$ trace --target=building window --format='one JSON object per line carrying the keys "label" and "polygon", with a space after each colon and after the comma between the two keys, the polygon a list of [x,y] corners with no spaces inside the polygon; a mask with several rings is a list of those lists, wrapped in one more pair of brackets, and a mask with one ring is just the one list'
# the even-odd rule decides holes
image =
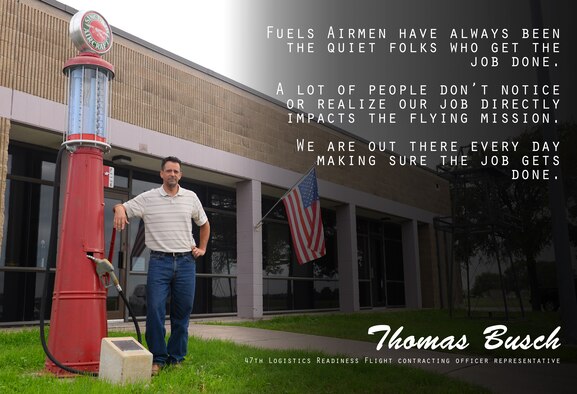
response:
{"label": "building window", "polygon": [[46,265],[48,249],[48,244],[50,237],[50,224],[52,217],[52,203],[53,185],[44,185],[23,180],[12,180],[7,184],[6,197],[6,215],[5,238],[3,244],[3,253],[0,262],[0,266],[11,267],[35,267],[42,268]]}
{"label": "building window", "polygon": [[207,211],[211,228],[211,234],[207,250],[207,254],[203,256],[201,264],[202,268],[199,272],[226,275],[236,275],[237,271],[236,258],[236,218],[234,215]]}
{"label": "building window", "polygon": [[291,255],[290,232],[288,224],[282,223],[278,223],[265,220],[263,224],[263,273],[264,277],[286,277],[290,276],[292,264],[291,263]]}
{"label": "building window", "polygon": [[226,277],[202,276],[198,275],[196,283],[196,293],[193,314],[201,314],[209,312],[212,313],[231,313],[236,312],[237,297],[236,278],[231,276]]}
{"label": "building window", "polygon": [[362,218],[357,218],[357,252],[359,283],[359,299],[361,307],[374,307],[379,306],[396,307],[405,305],[404,278],[404,270],[402,250],[402,227],[398,224]]}
{"label": "building window", "polygon": [[[327,254],[323,257],[302,265],[298,264],[296,257],[293,251],[290,231],[283,204],[278,204],[272,212],[265,219],[262,226],[263,242],[263,308],[265,312],[292,310],[323,309],[335,309],[339,307],[339,294],[335,228],[336,216],[333,211],[322,209],[322,216]],[[269,211],[274,204],[276,200],[264,198],[262,204],[263,215]]]}
{"label": "building window", "polygon": [[231,212],[236,212],[236,193],[231,191],[217,189],[215,188],[208,188],[207,193],[208,194],[206,206],[214,209],[223,210]]}
{"label": "building window", "polygon": [[[30,321],[38,320],[46,265],[48,261],[48,252],[52,214],[52,198],[56,153],[41,150],[31,151],[27,146],[9,144],[8,169],[5,196],[5,213],[3,226],[4,234],[0,259],[0,322]],[[47,303],[47,312],[45,318],[49,318],[51,299]],[[50,280],[50,286],[53,286],[53,271]]]}
{"label": "building window", "polygon": [[[197,261],[197,281],[195,303],[193,310],[194,314],[207,313],[231,313],[236,312],[236,299],[237,295],[236,284],[237,265],[236,256],[236,216],[230,212],[217,211],[207,207],[205,208],[211,227],[211,234],[206,254]],[[198,228],[196,228],[195,237],[198,241]]]}
{"label": "building window", "polygon": [[[40,318],[40,307],[45,274],[44,272],[17,271],[16,270],[0,271],[0,322],[38,321]],[[46,319],[50,318],[51,302],[51,297],[48,298],[46,306]],[[53,273],[50,273],[52,280],[49,287],[53,287]]]}

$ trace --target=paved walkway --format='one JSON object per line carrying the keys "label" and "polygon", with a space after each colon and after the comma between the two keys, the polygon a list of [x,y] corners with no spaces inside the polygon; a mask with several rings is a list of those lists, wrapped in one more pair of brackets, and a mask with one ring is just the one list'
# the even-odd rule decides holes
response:
{"label": "paved walkway", "polygon": [[[577,389],[577,364],[530,364],[494,363],[494,358],[478,358],[474,360],[461,355],[457,356],[446,353],[422,350],[391,350],[384,348],[377,352],[374,343],[260,329],[234,326],[202,324],[191,321],[189,334],[198,338],[227,340],[240,344],[269,349],[297,349],[319,351],[331,356],[342,355],[359,358],[359,362],[396,363],[424,369],[483,386],[495,393],[575,393]],[[109,329],[125,328],[130,330],[134,326],[124,323],[118,326],[110,325]]]}

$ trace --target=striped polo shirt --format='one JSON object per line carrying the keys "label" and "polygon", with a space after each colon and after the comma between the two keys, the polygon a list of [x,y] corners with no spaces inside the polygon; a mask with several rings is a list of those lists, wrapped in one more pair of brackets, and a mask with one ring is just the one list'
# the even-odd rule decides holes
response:
{"label": "striped polo shirt", "polygon": [[145,242],[147,247],[154,251],[169,252],[189,252],[196,244],[192,234],[192,220],[199,226],[204,225],[208,219],[199,199],[195,193],[180,186],[176,196],[169,196],[162,186],[161,187],[144,192],[123,204],[128,218],[139,217],[145,222]]}

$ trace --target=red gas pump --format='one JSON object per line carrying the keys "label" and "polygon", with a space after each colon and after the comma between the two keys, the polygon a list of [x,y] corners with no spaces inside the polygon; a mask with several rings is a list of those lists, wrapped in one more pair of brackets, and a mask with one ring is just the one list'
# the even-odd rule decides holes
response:
{"label": "red gas pump", "polygon": [[[59,238],[56,271],[48,343],[48,348],[55,359],[64,366],[78,370],[96,372],[99,367],[101,339],[107,336],[106,303],[107,293],[96,272],[94,263],[87,255],[99,259],[105,258],[104,239],[103,153],[110,149],[107,139],[107,127],[109,82],[114,76],[114,67],[100,57],[110,49],[112,42],[112,32],[106,20],[96,11],[81,11],[74,15],[70,23],[70,37],[81,53],[66,62],[63,70],[69,79],[68,127],[63,143],[67,151],[67,170],[63,176],[65,188]],[[58,375],[67,373],[47,358],[45,363],[46,369]]]}

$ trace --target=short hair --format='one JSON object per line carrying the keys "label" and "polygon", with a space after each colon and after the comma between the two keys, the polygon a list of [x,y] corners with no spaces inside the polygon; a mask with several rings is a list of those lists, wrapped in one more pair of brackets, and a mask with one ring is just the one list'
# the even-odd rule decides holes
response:
{"label": "short hair", "polygon": [[164,169],[166,162],[171,162],[178,163],[181,167],[182,163],[181,160],[174,156],[168,156],[163,159],[161,163],[161,170],[165,170]]}

